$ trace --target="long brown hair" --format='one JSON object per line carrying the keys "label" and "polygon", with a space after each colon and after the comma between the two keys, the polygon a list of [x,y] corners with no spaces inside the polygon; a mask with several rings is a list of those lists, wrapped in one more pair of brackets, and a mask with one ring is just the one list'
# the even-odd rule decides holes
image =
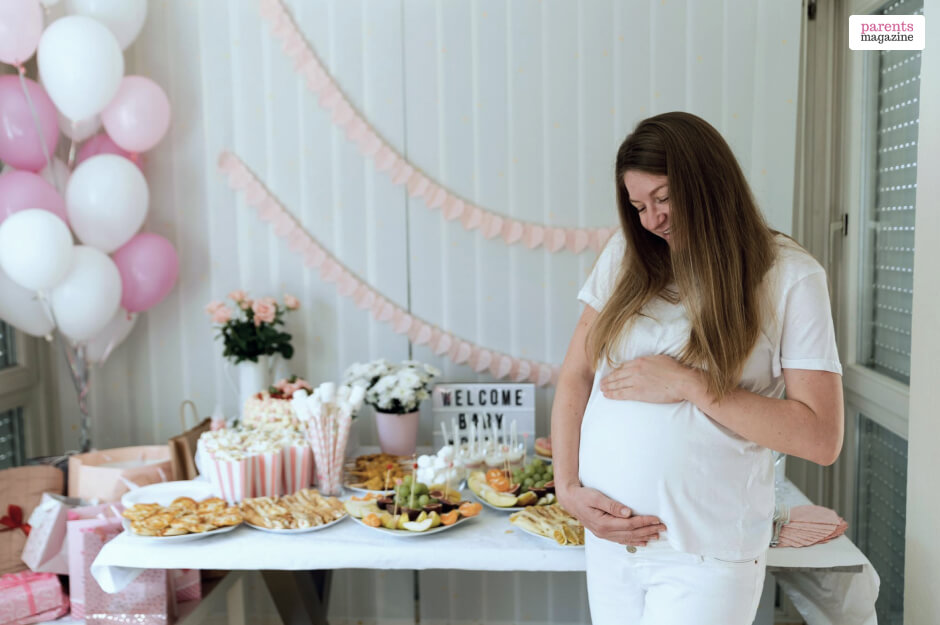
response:
{"label": "long brown hair", "polygon": [[[764,311],[762,280],[775,259],[774,235],[760,213],[745,178],[728,144],[710,124],[691,113],[671,112],[642,120],[620,146],[616,157],[615,180],[618,211],[626,242],[623,264],[614,291],[593,324],[587,339],[588,354],[596,364],[603,357],[613,366],[610,350],[620,335],[654,297],[662,297],[685,306],[691,325],[689,340],[677,359],[684,364],[704,370],[710,392],[720,399],[737,385],[745,362],[757,340]],[[630,170],[668,177],[670,236],[672,245],[644,228],[624,184],[624,174]],[[674,280],[678,293],[666,289]]]}

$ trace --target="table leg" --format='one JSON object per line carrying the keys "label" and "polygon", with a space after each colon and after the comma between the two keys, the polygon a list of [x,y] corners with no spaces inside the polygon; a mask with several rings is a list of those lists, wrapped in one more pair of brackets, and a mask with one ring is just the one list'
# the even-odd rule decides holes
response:
{"label": "table leg", "polygon": [[331,584],[332,570],[319,570],[315,571],[262,571],[262,577],[284,625],[328,625],[327,612]]}
{"label": "table leg", "polygon": [[776,583],[775,576],[768,571],[765,575],[762,593],[753,625],[774,625],[776,590]]}

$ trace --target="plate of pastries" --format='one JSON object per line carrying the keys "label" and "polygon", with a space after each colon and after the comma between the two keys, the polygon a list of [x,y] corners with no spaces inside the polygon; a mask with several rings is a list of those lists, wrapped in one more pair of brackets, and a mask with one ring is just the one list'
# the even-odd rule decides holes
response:
{"label": "plate of pastries", "polygon": [[559,505],[554,504],[546,506],[532,506],[510,515],[510,523],[524,532],[542,539],[549,540],[560,546],[569,547],[584,547],[584,528],[582,524]]}
{"label": "plate of pastries", "polygon": [[381,453],[362,455],[344,466],[345,476],[344,487],[350,490],[363,493],[380,493],[384,494],[392,492],[394,485],[402,480],[409,469],[410,460],[396,455]]}
{"label": "plate of pastries", "polygon": [[238,506],[229,506],[222,498],[210,497],[199,501],[187,496],[179,496],[166,505],[156,502],[142,502],[134,503],[122,512],[125,530],[136,537],[145,538],[161,542],[193,540],[232,531],[244,521]]}
{"label": "plate of pastries", "polygon": [[247,525],[255,529],[272,533],[285,534],[297,534],[322,530],[342,521],[347,515],[343,503],[334,497],[324,497],[316,489],[304,489],[290,495],[271,497],[262,497],[247,499],[241,502],[239,507]]}

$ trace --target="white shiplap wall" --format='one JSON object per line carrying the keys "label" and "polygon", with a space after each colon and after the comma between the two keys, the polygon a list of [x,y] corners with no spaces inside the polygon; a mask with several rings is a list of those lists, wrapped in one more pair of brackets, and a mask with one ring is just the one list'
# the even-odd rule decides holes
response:
{"label": "white shiplap wall", "polygon": [[[161,305],[141,317],[134,332],[95,375],[92,393],[96,444],[101,447],[164,441],[179,430],[178,405],[189,397],[207,414],[218,401],[229,414],[237,409],[203,306],[238,287],[259,295],[298,294],[304,307],[289,321],[298,353],[288,368],[314,382],[337,378],[349,363],[379,357],[421,359],[442,367],[447,382],[488,379],[435,356],[425,347],[415,348],[319,281],[227,187],[214,166],[221,149],[236,151],[316,237],[356,273],[417,315],[473,341],[533,359],[560,363],[580,309],[574,295],[593,263],[593,254],[549,253],[482,239],[411,199],[360,156],[305,89],[261,19],[255,0],[151,0],[145,31],[127,53],[130,71],[151,76],[167,90],[175,115],[168,138],[146,158],[152,203],[146,229],[165,235],[176,245],[182,265],[179,285]],[[573,2],[530,0],[431,1],[295,0],[288,4],[302,30],[355,106],[414,163],[460,195],[497,212],[551,224],[597,226],[616,224],[612,178],[615,149],[639,119],[661,112],[686,109],[711,121],[731,143],[772,226],[791,231],[800,13],[799,0],[658,0]],[[587,617],[582,575],[489,573],[421,572],[421,620],[427,622],[584,622]],[[334,578],[333,620],[411,620],[414,615],[412,574],[341,572]],[[77,406],[63,365],[59,377],[65,446],[76,445]],[[538,429],[547,434],[551,391],[538,392]],[[431,442],[427,418],[421,436]]]}

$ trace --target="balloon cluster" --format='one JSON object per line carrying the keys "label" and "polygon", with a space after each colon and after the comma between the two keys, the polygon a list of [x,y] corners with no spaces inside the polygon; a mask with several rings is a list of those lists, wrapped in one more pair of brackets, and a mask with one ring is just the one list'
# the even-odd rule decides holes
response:
{"label": "balloon cluster", "polygon": [[[0,319],[34,336],[49,335],[55,327],[93,363],[100,362],[130,333],[136,314],[155,306],[170,292],[178,276],[178,257],[171,243],[157,234],[139,232],[148,212],[149,188],[140,166],[140,154],[153,148],[168,131],[171,106],[162,88],[144,76],[125,76],[123,51],[137,38],[147,14],[146,0],[12,0],[0,0],[0,61],[17,67],[18,74],[0,76],[0,160],[7,165],[0,176]],[[40,83],[25,76],[24,64],[36,52]],[[61,133],[67,138],[68,156],[65,162],[55,156]],[[52,5],[61,16],[53,20],[49,14]]]}

